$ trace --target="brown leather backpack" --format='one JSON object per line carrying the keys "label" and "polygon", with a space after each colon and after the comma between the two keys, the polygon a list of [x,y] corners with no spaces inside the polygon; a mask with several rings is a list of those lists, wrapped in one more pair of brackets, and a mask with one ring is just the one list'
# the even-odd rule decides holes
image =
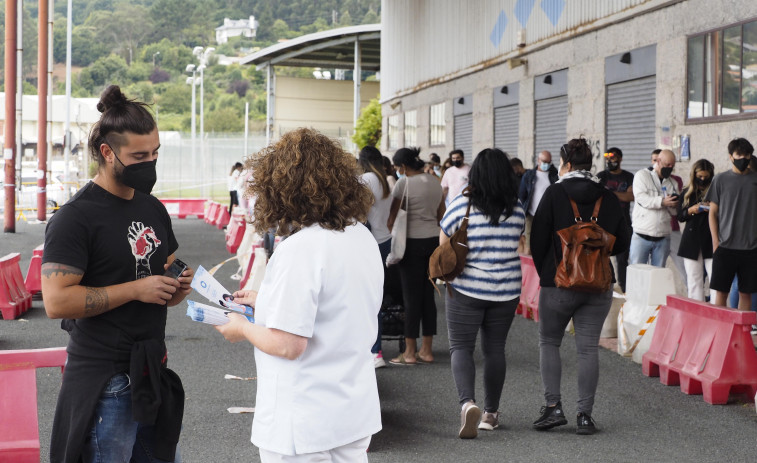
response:
{"label": "brown leather backpack", "polygon": [[556,232],[562,244],[562,259],[557,267],[555,278],[555,283],[558,288],[562,288],[585,292],[603,292],[610,289],[612,282],[612,271],[610,263],[610,254],[616,238],[597,224],[597,219],[603,197],[600,197],[596,202],[590,221],[584,222],[573,199],[569,198],[575,217],[575,224]]}
{"label": "brown leather backpack", "polygon": [[467,230],[471,203],[469,199],[468,206],[464,217],[461,223],[460,228],[451,235],[449,241],[437,247],[429,259],[429,278],[433,283],[435,279],[442,279],[447,285],[448,294],[451,293],[449,282],[454,279],[462,273],[464,269],[469,248],[467,242]]}

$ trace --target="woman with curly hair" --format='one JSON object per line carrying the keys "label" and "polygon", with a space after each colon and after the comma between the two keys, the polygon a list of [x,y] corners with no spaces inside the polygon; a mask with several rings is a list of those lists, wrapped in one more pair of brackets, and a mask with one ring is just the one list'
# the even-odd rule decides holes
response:
{"label": "woman with curly hair", "polygon": [[338,143],[311,129],[298,129],[288,133],[247,162],[253,177],[246,194],[256,197],[253,222],[257,230],[277,229],[277,234],[288,237],[277,248],[268,264],[259,294],[241,291],[234,294],[234,301],[255,306],[254,323],[241,316],[229,314],[230,322],[217,328],[228,341],[235,342],[245,340],[254,345],[258,384],[251,442],[259,448],[261,461],[317,461],[326,460],[367,462],[366,451],[372,435],[382,429],[376,379],[370,349],[375,340],[382,296],[383,268],[376,240],[361,222],[365,222],[374,195],[360,180],[358,166],[353,157],[343,151]]}
{"label": "woman with curly hair", "polygon": [[[438,245],[439,223],[444,213],[445,208],[442,188],[438,180],[433,176],[423,173],[424,163],[419,156],[420,149],[415,148],[400,148],[393,157],[393,162],[402,178],[397,181],[392,193],[393,198],[388,223],[389,229],[392,229],[404,196],[407,195],[407,235],[404,257],[398,264],[406,316],[405,331],[406,350],[389,363],[400,365],[414,365],[420,362],[433,363],[432,341],[437,329],[437,311],[434,298],[434,287],[428,277],[428,265],[430,256]],[[421,349],[417,350],[417,340],[422,323],[423,333]]]}

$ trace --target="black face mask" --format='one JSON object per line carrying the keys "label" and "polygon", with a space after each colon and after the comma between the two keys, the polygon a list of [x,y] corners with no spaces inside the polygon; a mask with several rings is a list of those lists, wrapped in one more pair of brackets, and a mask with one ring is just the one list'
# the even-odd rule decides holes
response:
{"label": "black face mask", "polygon": [[618,169],[620,165],[618,162],[607,162],[607,169],[610,171],[614,171]]}
{"label": "black face mask", "polygon": [[748,168],[750,160],[750,158],[741,158],[739,159],[733,159],[733,163],[736,168],[741,172],[743,172]]}
{"label": "black face mask", "polygon": [[122,163],[117,155],[116,158],[123,168],[120,172],[116,171],[115,176],[118,181],[124,185],[146,194],[150,194],[157,180],[156,167],[157,160],[142,162],[133,164],[126,166]]}
{"label": "black face mask", "polygon": [[694,182],[695,180],[695,184],[701,188],[703,188],[708,187],[711,182],[711,178],[703,179],[696,177],[695,176]]}
{"label": "black face mask", "polygon": [[463,161],[461,160],[455,160],[457,161],[452,161],[452,165],[455,167],[461,167],[463,165]]}
{"label": "black face mask", "polygon": [[672,167],[662,167],[660,172],[663,179],[665,179],[669,178],[672,173],[673,169]]}

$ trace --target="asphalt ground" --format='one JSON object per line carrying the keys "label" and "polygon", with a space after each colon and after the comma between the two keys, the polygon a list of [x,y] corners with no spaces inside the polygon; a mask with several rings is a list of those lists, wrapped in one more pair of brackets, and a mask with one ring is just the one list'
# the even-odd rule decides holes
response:
{"label": "asphalt ground", "polygon": [[[757,460],[755,437],[757,418],[752,397],[732,396],[728,404],[715,406],[705,403],[701,396],[687,396],[676,387],[662,385],[657,378],[643,377],[641,366],[608,350],[600,349],[600,381],[593,415],[601,432],[589,437],[575,435],[576,357],[572,336],[566,334],[561,351],[563,362],[562,400],[570,424],[542,433],[530,428],[544,402],[538,366],[538,324],[516,316],[507,343],[508,372],[500,407],[502,427],[490,432],[481,431],[475,440],[458,440],[459,406],[451,372],[443,300],[439,298],[439,335],[434,338],[435,364],[411,366],[390,366],[376,371],[381,399],[383,430],[373,437],[369,454],[370,462],[634,462],[643,461],[752,462]],[[184,462],[259,462],[258,451],[249,441],[252,414],[229,414],[228,407],[254,407],[256,380],[227,380],[225,373],[249,379],[256,376],[252,347],[248,344],[229,344],[212,327],[193,322],[185,315],[186,303],[170,309],[166,334],[170,367],[181,375],[187,395],[180,447]],[[59,322],[46,317],[42,301],[35,301],[32,309],[14,321],[0,320],[0,349],[21,349],[66,346],[67,334],[59,328]],[[174,220],[174,228],[180,247],[176,255],[193,266],[211,267],[230,257],[225,249],[222,232],[198,219]],[[38,370],[39,422],[43,461],[47,461],[51,425],[61,374],[57,369]],[[21,251],[24,275],[34,247],[43,242],[44,224],[18,223],[16,234],[0,234],[0,255]],[[239,285],[229,277],[238,269],[233,261],[222,266],[216,276],[229,290]],[[384,354],[387,359],[398,354],[398,342],[384,342]],[[479,401],[484,398],[479,370],[477,381]],[[477,366],[481,367],[481,354],[476,351]]]}

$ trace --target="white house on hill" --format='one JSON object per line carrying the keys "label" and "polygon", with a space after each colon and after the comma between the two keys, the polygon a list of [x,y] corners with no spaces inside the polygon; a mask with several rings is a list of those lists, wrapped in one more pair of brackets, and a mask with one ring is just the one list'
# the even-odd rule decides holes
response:
{"label": "white house on hill", "polygon": [[246,37],[251,38],[256,36],[257,24],[255,17],[251,15],[248,19],[234,19],[224,18],[224,24],[221,26],[216,28],[216,40],[218,44],[226,43],[230,37],[234,37],[242,35]]}

